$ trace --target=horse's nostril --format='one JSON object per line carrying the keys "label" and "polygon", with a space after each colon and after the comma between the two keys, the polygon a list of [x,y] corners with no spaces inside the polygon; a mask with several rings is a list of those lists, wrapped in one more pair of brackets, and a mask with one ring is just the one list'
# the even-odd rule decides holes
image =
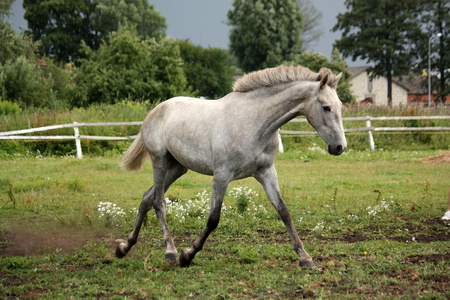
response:
{"label": "horse's nostril", "polygon": [[337,151],[340,152],[342,151],[342,145],[338,145],[337,147]]}

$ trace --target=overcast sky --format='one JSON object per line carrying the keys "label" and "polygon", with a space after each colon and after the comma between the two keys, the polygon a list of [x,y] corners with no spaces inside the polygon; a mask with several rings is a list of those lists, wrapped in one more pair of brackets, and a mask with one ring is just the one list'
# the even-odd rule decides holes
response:
{"label": "overcast sky", "polygon": [[[169,36],[179,39],[189,39],[193,44],[200,45],[204,47],[217,47],[227,49],[229,44],[228,33],[229,35],[229,27],[227,24],[227,11],[231,9],[233,0],[149,0],[162,15],[166,17],[166,22],[168,26],[166,33]],[[331,29],[336,23],[336,16],[346,11],[344,3],[344,0],[313,0],[315,6],[323,15],[321,23],[323,34],[319,40],[312,45],[312,51],[320,53],[330,58],[334,41],[342,36],[340,32],[332,32]],[[15,29],[19,32],[19,25],[26,29],[27,23],[23,18],[24,11],[22,5],[23,0],[16,0],[13,4],[12,9],[13,15],[10,19]],[[346,59],[348,66],[360,66],[367,65],[362,61],[351,62],[351,59]]]}

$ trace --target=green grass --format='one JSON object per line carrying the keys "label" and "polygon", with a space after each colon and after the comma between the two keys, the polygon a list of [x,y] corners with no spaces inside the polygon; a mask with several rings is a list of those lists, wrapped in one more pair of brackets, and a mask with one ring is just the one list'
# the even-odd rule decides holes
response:
{"label": "green grass", "polygon": [[[449,184],[450,164],[427,164],[418,159],[436,154],[440,151],[350,151],[339,157],[330,156],[317,149],[290,151],[279,155],[276,165],[282,192],[306,249],[316,262],[318,269],[313,271],[300,268],[283,224],[274,211],[258,183],[251,178],[234,182],[228,188],[248,187],[255,191],[251,201],[264,207],[256,212],[240,212],[234,197],[228,194],[224,203],[231,208],[224,213],[218,228],[210,237],[190,268],[181,268],[165,263],[162,233],[154,213],[150,212],[137,244],[123,260],[114,258],[115,239],[128,236],[134,222],[132,209],[138,207],[142,194],[152,183],[151,165],[147,163],[140,172],[126,173],[119,169],[120,156],[75,158],[28,157],[0,159],[0,298],[104,298],[190,298],[213,299],[254,298],[287,299],[291,298],[372,299],[399,298],[445,299],[450,297],[448,286],[450,279],[450,226],[440,219],[446,209]],[[189,172],[173,185],[165,196],[180,203],[208,196],[212,178]],[[187,216],[183,222],[170,212],[168,221],[179,251],[189,246],[205,226],[205,217]],[[101,218],[97,210],[99,202],[112,202],[124,210],[127,216],[108,221]],[[206,189],[205,196],[197,195]]]}

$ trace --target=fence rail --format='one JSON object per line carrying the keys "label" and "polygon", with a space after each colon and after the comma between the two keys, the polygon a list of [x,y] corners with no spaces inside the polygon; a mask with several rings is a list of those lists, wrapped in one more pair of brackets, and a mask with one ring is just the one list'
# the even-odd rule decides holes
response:
{"label": "fence rail", "polygon": [[[111,136],[100,136],[80,135],[79,130],[80,127],[115,126],[138,126],[142,125],[142,121],[134,122],[114,122],[92,123],[78,123],[55,125],[3,132],[0,132],[0,141],[3,140],[75,140],[76,143],[77,157],[82,159],[81,140],[99,140],[122,141],[131,140],[135,139],[136,135],[132,136],[119,137]],[[366,127],[352,128],[345,129],[345,132],[360,132],[367,131],[369,136],[370,151],[375,151],[375,144],[373,136],[373,132],[392,131],[450,131],[450,127],[445,127],[441,126],[435,127],[378,127],[372,126],[372,121],[416,120],[439,120],[450,119],[450,116],[406,116],[384,117],[376,117],[367,116],[363,117],[351,117],[343,118],[343,122],[356,121],[366,121]],[[74,128],[74,135],[48,136],[23,136],[23,134],[33,133],[59,129]],[[317,131],[302,131],[280,130],[280,134],[291,135],[306,135],[317,134]],[[289,122],[307,122],[306,118],[295,118]],[[280,142],[280,151],[283,145]]]}
{"label": "fence rail", "polygon": [[[350,128],[343,130],[347,133],[352,132],[368,131],[370,150],[375,152],[375,144],[373,136],[373,132],[392,131],[450,131],[450,127],[441,127],[443,126],[435,127],[375,127],[371,125],[372,121],[383,121],[406,120],[439,120],[450,119],[450,116],[403,116],[381,117],[375,117],[367,116],[363,117],[349,117],[343,118],[343,122],[354,121],[366,121],[366,127],[354,128]],[[317,134],[317,131],[300,131],[280,130],[280,134],[302,135]],[[306,118],[297,118],[290,121],[291,122],[307,122]]]}

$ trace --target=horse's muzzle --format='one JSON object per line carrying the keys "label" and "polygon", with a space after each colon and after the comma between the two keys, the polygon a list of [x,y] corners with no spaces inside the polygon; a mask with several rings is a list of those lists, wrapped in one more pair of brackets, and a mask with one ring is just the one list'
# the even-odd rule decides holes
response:
{"label": "horse's muzzle", "polygon": [[340,145],[328,145],[328,150],[329,154],[337,156],[342,154],[346,149],[346,146]]}

